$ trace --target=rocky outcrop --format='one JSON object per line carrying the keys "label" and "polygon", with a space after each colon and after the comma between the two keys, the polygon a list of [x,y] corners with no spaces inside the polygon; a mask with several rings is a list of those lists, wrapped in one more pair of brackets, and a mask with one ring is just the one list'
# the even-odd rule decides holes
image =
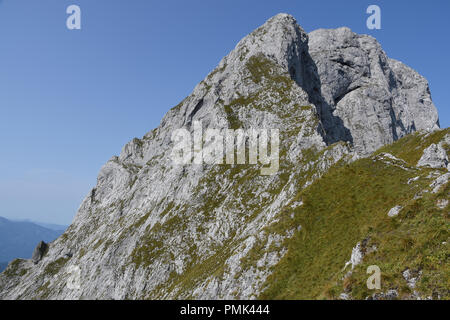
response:
{"label": "rocky outcrop", "polygon": [[393,300],[397,299],[398,295],[398,291],[394,289],[391,289],[386,292],[375,293],[371,296],[369,298],[368,296],[366,300]]}
{"label": "rocky outcrop", "polygon": [[432,144],[427,148],[424,151],[422,156],[416,165],[422,167],[437,168],[443,168],[448,170],[450,168],[449,164],[449,160],[446,151],[443,146],[443,141],[438,144]]}
{"label": "rocky outcrop", "polygon": [[31,260],[36,264],[42,259],[46,252],[48,248],[48,245],[43,241],[41,241],[36,247],[33,252]]}
{"label": "rocky outcrop", "polygon": [[427,81],[415,71],[398,61],[388,58],[375,38],[365,35],[357,35],[346,27],[333,30],[322,29],[314,31],[309,34],[309,47],[311,56],[317,68],[320,80],[321,97],[315,99],[319,108],[328,137],[328,141],[334,141],[345,140],[353,143],[357,152],[362,155],[366,155],[386,144],[391,143],[401,137],[417,130],[434,130],[439,128],[439,124],[437,112],[432,102]]}
{"label": "rocky outcrop", "polygon": [[397,216],[400,212],[402,208],[403,207],[398,205],[394,207],[389,210],[388,215],[389,217],[393,217]]}
{"label": "rocky outcrop", "polygon": [[449,174],[448,172],[444,174],[439,176],[430,184],[430,186],[432,189],[431,193],[437,193],[441,188],[442,187],[447,184],[450,178],[450,172]]}
{"label": "rocky outcrop", "polygon": [[[354,34],[348,29],[320,30],[307,35],[291,15],[279,14],[240,41],[234,50],[221,60],[217,68],[195,87],[190,95],[165,115],[159,126],[140,139],[135,139],[126,145],[119,156],[112,157],[101,169],[95,187],[83,201],[72,224],[62,237],[49,245],[48,252],[18,280],[0,276],[0,298],[96,299],[168,299],[173,298],[222,299],[251,299],[257,297],[264,283],[286,251],[282,243],[302,227],[277,226],[284,207],[292,202],[302,207],[295,195],[318,179],[337,162],[351,162],[406,134],[419,129],[435,130],[438,125],[436,110],[431,102],[426,81],[401,63],[388,59],[375,39]],[[215,128],[222,134],[228,129],[271,128],[280,131],[280,169],[275,175],[261,176],[258,165],[218,165],[196,164],[182,166],[173,163],[171,156],[173,146],[172,133],[182,127],[192,134],[199,123],[206,128]],[[79,269],[81,281],[78,289],[65,285],[74,267]]]}

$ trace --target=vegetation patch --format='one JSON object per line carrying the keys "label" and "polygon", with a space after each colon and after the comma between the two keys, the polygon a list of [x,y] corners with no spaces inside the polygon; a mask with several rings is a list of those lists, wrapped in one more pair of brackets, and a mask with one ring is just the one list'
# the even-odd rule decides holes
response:
{"label": "vegetation patch", "polygon": [[[377,154],[385,152],[393,155],[398,158],[402,159],[412,166],[416,166],[418,162],[423,154],[424,149],[428,147],[433,143],[437,144],[443,139],[446,134],[450,134],[450,128],[445,129],[437,131],[427,135],[424,135],[423,132],[417,132],[410,134],[403,138],[389,145],[387,145],[379,149],[376,153]],[[447,145],[447,147],[447,153],[449,150]]]}
{"label": "vegetation patch", "polygon": [[[285,73],[272,60],[261,54],[250,57],[246,64],[249,75],[248,79],[261,86],[261,89],[247,96],[240,96],[226,105],[224,107],[228,120],[231,129],[235,129],[242,128],[242,122],[238,115],[241,108],[249,108],[265,112],[270,112],[278,115],[281,119],[292,118],[296,113],[286,106],[293,104],[290,95],[294,82],[289,75]],[[270,104],[268,101],[274,101]],[[302,107],[301,110],[307,110]]]}
{"label": "vegetation patch", "polygon": [[25,261],[21,259],[16,259],[11,262],[3,273],[3,275],[7,277],[11,277],[24,276],[28,271],[28,269],[21,267],[21,263]]}
{"label": "vegetation patch", "polygon": [[[449,214],[448,210],[439,209],[436,205],[438,199],[448,199],[450,191],[450,186],[448,185],[437,194],[426,193],[422,198],[409,202],[392,224],[381,224],[368,232],[369,246],[375,245],[378,249],[372,252],[365,257],[362,264],[357,266],[345,283],[339,281],[331,291],[334,297],[338,291],[351,290],[353,298],[362,299],[373,294],[373,290],[368,290],[364,284],[367,279],[366,271],[369,265],[378,265],[382,272],[382,292],[392,288],[398,291],[400,299],[407,298],[416,290],[425,297],[431,297],[435,299],[449,299],[450,275],[449,256],[450,252],[448,247],[449,235]],[[420,275],[414,288],[409,286],[401,274],[408,269]]]}
{"label": "vegetation patch", "polygon": [[[405,259],[418,259],[416,264],[410,263],[412,269],[420,264],[425,274],[433,274],[430,263],[425,273],[426,261],[442,264],[445,256],[438,245],[448,236],[448,217],[432,205],[434,200],[412,200],[417,192],[424,189],[429,181],[407,184],[408,179],[418,175],[418,171],[409,171],[370,159],[362,159],[350,164],[340,163],[331,169],[320,179],[299,193],[294,199],[302,199],[303,205],[297,208],[285,207],[279,223],[294,227],[301,226],[301,230],[295,233],[291,239],[285,240],[288,251],[275,268],[273,273],[267,280],[260,298],[265,299],[307,299],[336,298],[343,288],[338,290],[336,286],[343,275],[341,271],[349,259],[353,248],[359,242],[369,236],[380,247],[379,254],[371,263],[378,262],[384,274],[389,274],[398,281],[402,281],[400,269],[405,267]],[[391,218],[387,216],[387,209],[400,204],[408,208],[405,212],[410,216],[415,215],[417,220],[402,225],[400,218]],[[359,280],[356,276],[352,287],[365,288],[367,277],[364,269]],[[443,269],[441,264],[438,269],[443,270],[439,277],[434,277],[432,281],[439,279],[444,283],[448,280],[448,266]],[[369,293],[355,289],[355,297],[364,298]],[[385,281],[385,286],[390,287],[389,277]],[[379,262],[383,253],[385,263]],[[435,235],[431,241],[426,239],[431,235]],[[421,230],[416,228],[422,222]]]}
{"label": "vegetation patch", "polygon": [[44,272],[46,273],[44,274],[50,275],[52,276],[57,274],[61,269],[61,268],[65,266],[65,265],[69,258],[61,257],[56,260],[50,263],[46,266]]}

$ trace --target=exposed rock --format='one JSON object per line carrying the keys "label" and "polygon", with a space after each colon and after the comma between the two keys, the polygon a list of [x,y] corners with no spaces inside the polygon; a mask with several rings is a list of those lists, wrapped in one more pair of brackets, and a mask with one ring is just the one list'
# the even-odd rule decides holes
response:
{"label": "exposed rock", "polygon": [[449,202],[449,200],[447,199],[441,199],[439,200],[438,200],[436,204],[438,208],[442,209],[446,208]]}
{"label": "exposed rock", "polygon": [[340,300],[351,300],[351,296],[349,294],[345,293],[341,293],[339,297]]}
{"label": "exposed rock", "polygon": [[386,292],[376,293],[375,292],[372,296],[368,297],[367,296],[367,300],[393,300],[397,298],[398,296],[398,291],[394,289],[391,289]]}
{"label": "exposed rock", "polygon": [[431,172],[425,177],[428,179],[436,178],[441,176],[442,174],[442,172],[437,170]]}
{"label": "exposed rock", "polygon": [[304,203],[300,200],[301,201],[296,201],[291,204],[292,209],[293,208],[296,208],[302,206],[303,204]]}
{"label": "exposed rock", "polygon": [[36,247],[33,252],[31,260],[36,264],[42,259],[48,249],[48,245],[43,241],[41,241]]}
{"label": "exposed rock", "polygon": [[[37,257],[42,260],[18,280],[0,275],[0,299],[31,299],[37,296],[52,299],[174,299],[183,298],[206,299],[253,299],[258,297],[264,283],[287,250],[282,243],[301,229],[300,224],[272,233],[269,227],[277,224],[284,207],[292,204],[296,208],[306,206],[294,198],[299,191],[312,184],[338,162],[349,163],[406,134],[420,129],[433,130],[438,127],[437,112],[431,101],[426,80],[399,62],[388,59],[374,38],[357,35],[345,28],[314,31],[308,36],[291,15],[279,14],[241,40],[232,52],[222,59],[217,68],[195,87],[192,93],[164,116],[159,126],[140,139],[134,139],[123,148],[119,156],[112,157],[101,169],[95,187],[83,201],[72,224],[64,235],[51,244],[43,260],[40,248]],[[262,176],[254,165],[217,165],[195,164],[182,166],[173,163],[171,155],[174,144],[171,138],[174,130],[182,128],[193,134],[196,124],[216,129],[222,134],[228,129],[268,128],[280,130],[280,170],[274,175]],[[72,267],[79,267],[81,280],[79,289],[67,288],[67,276]],[[356,266],[368,249],[364,240],[353,249],[349,265]],[[386,156],[383,161],[407,168],[405,162]]]}
{"label": "exposed rock", "polygon": [[392,165],[402,168],[404,170],[410,171],[412,169],[408,168],[408,164],[403,160],[396,157],[389,153],[380,153],[374,157],[374,159],[381,160],[386,163]]}
{"label": "exposed rock", "polygon": [[[368,246],[370,240],[371,239],[367,238],[362,241],[363,242],[358,242],[357,244],[352,250],[351,256],[349,261],[345,263],[344,270],[345,270],[348,265],[351,265],[351,269],[353,270],[355,266],[359,265],[363,260],[364,256],[372,252],[377,250],[377,249],[376,245]],[[350,270],[349,273],[344,276],[344,278],[352,274]]]}
{"label": "exposed rock", "polygon": [[410,179],[408,179],[407,184],[410,184],[420,179],[420,176],[415,177]]}
{"label": "exposed rock", "polygon": [[430,186],[432,189],[432,193],[437,193],[440,189],[443,186],[448,183],[448,181],[450,177],[450,173],[446,173],[440,176],[431,183]]}
{"label": "exposed rock", "polygon": [[448,168],[449,162],[447,154],[441,143],[437,144],[432,144],[427,148],[424,151],[422,156],[416,165],[422,167],[439,168]]}
{"label": "exposed rock", "polygon": [[388,58],[378,42],[372,37],[365,35],[357,35],[346,27],[330,30],[322,29],[311,32],[309,44],[311,56],[315,63],[320,79],[322,96],[315,97],[329,141],[350,140],[359,154],[366,155],[384,145],[392,142],[403,136],[416,130],[435,130],[439,128],[439,124],[437,112],[432,102],[427,81],[415,71],[398,61]]}
{"label": "exposed rock", "polygon": [[394,207],[389,210],[388,215],[389,217],[393,217],[397,216],[403,207],[398,205]]}
{"label": "exposed rock", "polygon": [[355,266],[361,263],[364,256],[364,255],[361,248],[361,244],[360,243],[356,243],[358,244],[352,249],[352,253],[349,261],[345,264],[344,269],[349,265],[351,265],[351,269],[354,269]]}
{"label": "exposed rock", "polygon": [[422,274],[422,271],[418,270],[419,271],[413,271],[408,268],[409,269],[404,270],[402,274],[404,279],[407,281],[407,285],[412,289],[414,289],[416,285],[417,280],[418,281]]}

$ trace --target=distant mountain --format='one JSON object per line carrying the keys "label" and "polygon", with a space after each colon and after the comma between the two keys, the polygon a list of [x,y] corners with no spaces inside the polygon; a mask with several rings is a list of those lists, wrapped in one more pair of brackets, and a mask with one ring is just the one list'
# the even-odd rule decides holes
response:
{"label": "distant mountain", "polygon": [[54,240],[64,232],[63,230],[56,231],[31,222],[24,222],[12,221],[2,217],[0,217],[0,270],[4,269],[3,263],[10,261],[16,258],[31,258],[32,253],[37,244],[42,240],[46,242],[49,242]]}
{"label": "distant mountain", "polygon": [[68,227],[67,225],[51,224],[47,223],[36,222],[32,222],[34,223],[45,228],[56,231],[60,231],[64,232]]}
{"label": "distant mountain", "polygon": [[69,227],[66,225],[54,224],[50,223],[46,223],[38,221],[36,221],[28,219],[9,219],[10,221],[15,222],[27,222],[35,224],[43,227],[49,229],[57,231],[64,231]]}

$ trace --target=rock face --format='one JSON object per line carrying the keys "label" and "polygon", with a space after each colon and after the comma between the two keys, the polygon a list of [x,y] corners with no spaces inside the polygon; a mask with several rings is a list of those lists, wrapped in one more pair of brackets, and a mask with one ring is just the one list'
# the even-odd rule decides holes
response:
{"label": "rock face", "polygon": [[[422,167],[439,168],[444,168],[449,169],[449,160],[445,149],[444,148],[444,142],[437,144],[432,144],[424,150],[422,157],[418,161],[417,165]],[[445,137],[447,138],[445,142],[448,146],[449,137]]]}
{"label": "rock face", "polygon": [[41,260],[48,248],[48,245],[43,241],[41,241],[34,250],[32,256],[31,260],[36,264]]}
{"label": "rock face", "polygon": [[391,208],[388,213],[389,218],[390,217],[394,217],[398,215],[402,208],[401,206],[394,206],[396,207]]}
{"label": "rock face", "polygon": [[[73,222],[66,233],[49,246],[49,250],[37,266],[23,260],[19,265],[24,271],[21,277],[0,275],[0,298],[100,299],[183,298],[212,299],[256,298],[272,269],[286,252],[282,242],[302,228],[275,228],[283,207],[294,201],[294,195],[317,179],[338,161],[351,161],[418,129],[433,130],[438,128],[438,117],[431,100],[426,81],[414,71],[396,61],[388,59],[375,39],[354,34],[349,29],[319,30],[307,35],[291,15],[278,14],[239,42],[234,50],[221,60],[217,68],[198,84],[190,95],[165,115],[159,127],[126,145],[119,156],[112,157],[100,171],[96,186],[83,201]],[[200,122],[204,127],[216,128],[223,133],[225,129],[271,128],[280,130],[280,168],[276,175],[261,176],[258,165],[175,165],[171,159],[172,133],[182,127],[193,133],[195,124]],[[74,265],[81,270],[80,289],[69,289],[66,284]]]}
{"label": "rock face", "polygon": [[333,30],[326,30],[322,29],[314,31],[309,34],[309,42],[310,54],[317,68],[320,80],[321,95],[315,99],[321,113],[325,129],[329,136],[328,141],[348,140],[353,143],[356,151],[362,155],[366,155],[384,145],[392,142],[405,135],[418,130],[434,130],[439,128],[438,115],[432,102],[427,81],[415,71],[398,61],[388,58],[375,38],[365,35],[357,35],[346,27]]}

